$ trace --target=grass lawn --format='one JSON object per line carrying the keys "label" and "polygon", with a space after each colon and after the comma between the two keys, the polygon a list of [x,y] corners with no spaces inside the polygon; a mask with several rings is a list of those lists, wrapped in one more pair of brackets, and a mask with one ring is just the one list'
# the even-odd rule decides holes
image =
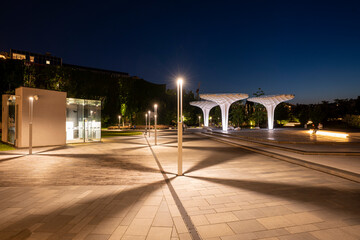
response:
{"label": "grass lawn", "polygon": [[101,133],[101,137],[104,138],[110,137],[123,136],[141,135],[144,133],[137,131],[102,131]]}
{"label": "grass lawn", "polygon": [[3,151],[14,150],[15,148],[11,146],[0,142],[0,151]]}

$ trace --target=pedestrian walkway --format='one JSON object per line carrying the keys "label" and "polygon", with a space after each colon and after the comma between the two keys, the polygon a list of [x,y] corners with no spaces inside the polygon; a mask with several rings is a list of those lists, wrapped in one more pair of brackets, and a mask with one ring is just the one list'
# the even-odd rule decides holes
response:
{"label": "pedestrian walkway", "polygon": [[22,154],[19,150],[0,153],[0,239],[100,239],[200,239],[215,240],[246,239],[360,239],[360,184],[348,180],[262,155],[254,152],[189,133],[184,134],[184,176],[177,176],[177,152],[176,135],[174,131],[163,131],[159,133],[158,145],[154,146],[154,137],[147,139],[142,136],[120,137],[106,139],[103,143],[83,144],[51,149],[34,149],[35,154],[30,156]]}
{"label": "pedestrian walkway", "polygon": [[287,161],[339,176],[355,181],[360,182],[360,145],[357,143],[333,143],[311,144],[289,144],[274,142],[269,142],[260,138],[255,131],[255,140],[239,136],[239,134],[214,132],[212,133],[202,132],[203,135],[222,140],[253,151]]}

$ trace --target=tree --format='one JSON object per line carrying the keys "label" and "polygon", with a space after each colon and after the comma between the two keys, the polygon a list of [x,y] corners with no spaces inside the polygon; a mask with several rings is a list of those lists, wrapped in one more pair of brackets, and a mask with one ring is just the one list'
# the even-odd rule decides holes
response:
{"label": "tree", "polygon": [[[257,103],[254,103],[254,107],[253,118],[254,119],[257,126],[258,127],[259,127],[261,122],[265,121],[266,117],[266,111],[265,107],[261,104]],[[259,89],[254,93],[253,92],[253,96],[258,97],[259,97],[266,94],[264,92],[261,88],[257,88]]]}
{"label": "tree", "polygon": [[233,124],[238,127],[242,126],[242,125],[245,121],[246,117],[245,112],[245,107],[243,103],[241,102],[237,102],[233,104],[232,104],[230,108],[230,119]]}
{"label": "tree", "polygon": [[290,121],[291,119],[291,106],[287,103],[281,102],[283,103],[278,104],[275,110],[274,118],[277,122],[281,122],[281,124],[283,124]]}

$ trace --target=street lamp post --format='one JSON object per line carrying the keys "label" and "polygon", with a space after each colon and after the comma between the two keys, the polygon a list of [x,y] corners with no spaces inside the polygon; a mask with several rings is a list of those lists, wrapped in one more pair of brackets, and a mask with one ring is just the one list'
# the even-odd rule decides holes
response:
{"label": "street lamp post", "polygon": [[202,116],[198,116],[199,120],[199,127],[201,127],[201,121],[200,123],[201,119],[200,121],[201,117]]}
{"label": "street lamp post", "polygon": [[34,100],[38,100],[38,96],[36,95],[34,96],[30,96],[29,99],[29,155],[33,154],[32,153],[32,142],[33,138],[32,135],[33,119],[33,104]]}
{"label": "street lamp post", "polygon": [[152,112],[148,111],[149,121],[149,132],[148,130],[149,135],[148,135],[150,138],[151,126],[151,113]]}
{"label": "street lamp post", "polygon": [[118,116],[119,122],[119,124],[118,125],[120,130],[121,120],[121,115]]}
{"label": "street lamp post", "polygon": [[180,77],[177,81],[177,112],[178,132],[178,174],[179,176],[183,175],[182,168],[182,130],[183,126],[182,109],[182,87],[183,81]]}
{"label": "street lamp post", "polygon": [[146,112],[145,117],[145,124],[146,122],[145,129],[145,136],[147,133],[147,118],[148,114]]}
{"label": "street lamp post", "polygon": [[155,111],[154,116],[154,121],[155,135],[155,145],[157,145],[157,104],[155,104],[154,107],[154,113]]}

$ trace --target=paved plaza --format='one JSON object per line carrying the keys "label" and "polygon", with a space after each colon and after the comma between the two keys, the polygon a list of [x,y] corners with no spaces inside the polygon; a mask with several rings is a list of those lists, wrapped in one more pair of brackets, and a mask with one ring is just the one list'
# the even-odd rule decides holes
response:
{"label": "paved plaza", "polygon": [[26,150],[17,150],[0,153],[0,239],[37,239],[84,239],[88,240],[123,239],[195,239],[220,240],[263,239],[272,240],[299,239],[303,240],[312,239],[331,240],[360,239],[360,184],[355,182],[273,158],[232,145],[216,141],[198,134],[186,133],[184,137],[184,148],[183,155],[185,176],[177,176],[177,139],[175,131],[160,131],[158,145],[154,146],[154,134],[149,139],[142,136],[119,137],[104,139],[103,143],[82,144],[51,148],[35,148],[33,156],[26,155]]}

